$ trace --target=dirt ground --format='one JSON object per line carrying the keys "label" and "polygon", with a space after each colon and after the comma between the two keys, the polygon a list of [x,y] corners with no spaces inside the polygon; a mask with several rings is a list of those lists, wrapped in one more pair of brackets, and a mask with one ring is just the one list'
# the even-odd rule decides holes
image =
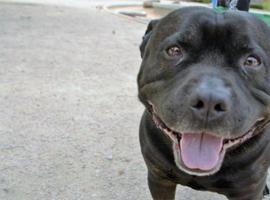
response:
{"label": "dirt ground", "polygon": [[[0,124],[0,200],[103,200],[146,200],[150,199],[146,181],[146,169],[139,149],[138,132],[139,121],[143,108],[137,99],[136,77],[140,63],[140,57],[138,47],[146,25],[110,14],[100,9],[79,9],[65,8],[58,6],[42,6],[27,4],[14,4],[0,3],[0,10]],[[178,187],[177,200],[220,200],[226,199],[216,194],[205,192],[199,192],[183,187]]]}

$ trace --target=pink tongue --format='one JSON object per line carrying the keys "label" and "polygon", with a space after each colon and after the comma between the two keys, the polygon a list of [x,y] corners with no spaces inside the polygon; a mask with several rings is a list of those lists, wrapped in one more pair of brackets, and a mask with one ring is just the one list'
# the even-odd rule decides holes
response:
{"label": "pink tongue", "polygon": [[182,159],[186,167],[190,168],[191,169],[210,170],[216,166],[218,164],[220,152],[222,148],[223,143],[223,139],[219,137],[213,136],[205,133],[197,134],[191,134],[187,133],[189,134],[183,134],[182,137],[180,144],[181,154]]}

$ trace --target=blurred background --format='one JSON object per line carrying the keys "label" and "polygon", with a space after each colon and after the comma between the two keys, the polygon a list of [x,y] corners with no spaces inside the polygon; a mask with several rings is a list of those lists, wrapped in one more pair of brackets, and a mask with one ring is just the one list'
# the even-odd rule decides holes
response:
{"label": "blurred background", "polygon": [[[139,50],[140,43],[148,22],[152,19],[161,17],[179,7],[199,5],[211,7],[211,2],[207,0],[193,1],[91,0],[0,0],[0,155],[0,200],[105,200],[109,199],[118,200],[151,200],[148,189],[146,175],[147,171],[140,152],[138,136],[139,119],[144,109],[137,99],[136,77],[139,69],[141,60]],[[179,185],[177,193],[177,200],[225,200],[222,196],[207,192],[199,192]],[[251,6],[256,12],[268,14],[269,9],[269,1],[261,0],[253,0]]]}

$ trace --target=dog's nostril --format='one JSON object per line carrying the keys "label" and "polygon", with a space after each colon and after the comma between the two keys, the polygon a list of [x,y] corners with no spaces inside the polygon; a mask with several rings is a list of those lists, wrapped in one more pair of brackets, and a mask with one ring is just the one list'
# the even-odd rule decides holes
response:
{"label": "dog's nostril", "polygon": [[225,112],[226,110],[225,105],[223,105],[219,103],[220,104],[216,104],[214,108],[215,111],[218,112]]}
{"label": "dog's nostril", "polygon": [[203,108],[204,106],[204,102],[200,100],[198,100],[196,104],[192,106],[194,108],[198,109],[198,110]]}

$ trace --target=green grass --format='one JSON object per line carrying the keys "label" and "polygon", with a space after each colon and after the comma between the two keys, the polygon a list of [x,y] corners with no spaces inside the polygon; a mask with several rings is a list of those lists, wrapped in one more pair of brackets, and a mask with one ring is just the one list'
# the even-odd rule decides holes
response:
{"label": "green grass", "polygon": [[194,0],[194,2],[205,3],[211,3],[211,0]]}
{"label": "green grass", "polygon": [[269,10],[270,8],[270,3],[268,2],[264,2],[262,3],[263,7],[264,10]]}
{"label": "green grass", "polygon": [[264,3],[259,3],[255,4],[257,3],[252,3],[250,4],[250,8],[258,9],[265,10],[269,10],[270,8],[270,3],[267,1],[262,2]]}
{"label": "green grass", "polygon": [[250,8],[257,9],[261,9],[262,11],[263,7],[263,4],[252,4],[251,3]]}

